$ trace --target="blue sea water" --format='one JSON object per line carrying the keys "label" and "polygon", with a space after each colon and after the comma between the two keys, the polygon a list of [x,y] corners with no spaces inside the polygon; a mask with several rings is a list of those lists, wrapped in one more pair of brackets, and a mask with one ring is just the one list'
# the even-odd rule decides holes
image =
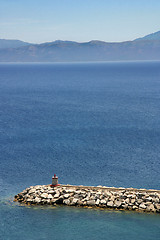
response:
{"label": "blue sea water", "polygon": [[160,62],[110,62],[106,63],[30,64],[0,64],[0,205],[0,239],[5,240],[22,240],[61,239],[70,240],[75,239],[79,240],[83,239],[130,240],[138,239],[143,240],[160,240],[160,216],[155,214],[142,214],[136,213],[66,207],[25,207],[13,202],[14,195],[31,185],[51,183],[51,178],[54,172],[59,176],[59,183],[81,185],[100,185],[122,187],[151,188],[160,189]]}

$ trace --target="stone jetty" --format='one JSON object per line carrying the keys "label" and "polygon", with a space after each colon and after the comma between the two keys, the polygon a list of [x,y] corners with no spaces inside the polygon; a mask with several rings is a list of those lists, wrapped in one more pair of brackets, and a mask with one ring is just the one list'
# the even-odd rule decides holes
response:
{"label": "stone jetty", "polygon": [[104,187],[100,186],[94,187],[81,186],[63,185],[55,186],[55,187],[48,185],[39,185],[35,186],[31,186],[15,196],[14,200],[22,203],[32,205],[36,204],[43,205],[56,205],[58,204],[72,206],[95,207],[112,209],[137,211],[150,212],[160,213],[160,190],[148,190],[144,189],[124,188]]}

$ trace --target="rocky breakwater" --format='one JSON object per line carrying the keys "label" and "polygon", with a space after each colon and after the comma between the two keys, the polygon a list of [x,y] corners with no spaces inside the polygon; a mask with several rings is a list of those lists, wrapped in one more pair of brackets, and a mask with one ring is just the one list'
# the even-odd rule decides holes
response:
{"label": "rocky breakwater", "polygon": [[52,205],[61,204],[71,206],[95,207],[115,209],[126,210],[140,211],[160,213],[160,190],[148,190],[142,189],[124,188],[120,188],[96,187],[74,186],[68,185],[61,185],[56,187],[52,187],[49,185],[39,185],[35,186],[31,186],[15,196],[14,200],[22,203],[32,205],[36,204],[43,205],[47,204],[48,205]]}

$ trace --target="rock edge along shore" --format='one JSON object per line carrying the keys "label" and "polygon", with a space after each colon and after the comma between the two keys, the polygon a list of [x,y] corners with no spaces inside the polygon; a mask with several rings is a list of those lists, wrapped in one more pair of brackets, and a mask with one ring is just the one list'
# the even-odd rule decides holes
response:
{"label": "rock edge along shore", "polygon": [[41,205],[52,205],[61,204],[71,206],[95,207],[125,210],[131,210],[136,211],[151,212],[160,213],[160,190],[148,190],[144,189],[124,188],[105,187],[99,186],[95,187],[83,186],[61,185],[60,186],[52,187],[49,185],[39,185],[35,186],[32,186],[26,189],[14,197],[14,201],[18,201],[18,202],[30,205],[38,204]]}

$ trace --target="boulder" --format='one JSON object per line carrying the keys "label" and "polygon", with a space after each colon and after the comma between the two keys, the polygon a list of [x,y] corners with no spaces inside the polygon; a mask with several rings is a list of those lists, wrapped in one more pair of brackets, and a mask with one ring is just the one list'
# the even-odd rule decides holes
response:
{"label": "boulder", "polygon": [[145,197],[145,201],[150,202],[152,201],[152,198],[151,197],[147,197],[146,199]]}
{"label": "boulder", "polygon": [[100,199],[97,199],[95,203],[97,205],[101,204],[100,203]]}
{"label": "boulder", "polygon": [[133,205],[132,209],[135,210],[139,209],[138,208],[137,206]]}
{"label": "boulder", "polygon": [[75,198],[74,197],[71,203],[71,205],[76,205],[79,199]]}
{"label": "boulder", "polygon": [[114,202],[115,207],[119,208],[121,206],[122,202],[117,200]]}
{"label": "boulder", "polygon": [[138,199],[135,201],[139,204],[143,203],[143,200],[142,199]]}
{"label": "boulder", "polygon": [[25,190],[21,193],[25,195],[26,193],[27,195],[27,191]]}
{"label": "boulder", "polygon": [[113,207],[114,206],[114,202],[113,201],[109,201],[108,203],[107,201],[107,206],[109,207]]}
{"label": "boulder", "polygon": [[58,193],[57,191],[56,194],[55,193],[54,198],[58,198],[60,195],[59,191]]}
{"label": "boulder", "polygon": [[95,206],[96,202],[95,200],[89,200],[88,202],[87,200],[87,205],[90,206]]}
{"label": "boulder", "polygon": [[157,203],[159,203],[159,198],[155,197],[152,199],[152,202]]}
{"label": "boulder", "polygon": [[77,203],[77,205],[82,206],[83,204],[84,203],[80,200],[78,200]]}
{"label": "boulder", "polygon": [[96,199],[95,195],[92,195],[90,198],[90,200],[95,200]]}
{"label": "boulder", "polygon": [[66,199],[70,197],[70,194],[65,194],[62,196]]}
{"label": "boulder", "polygon": [[64,201],[63,199],[63,203],[66,205],[69,205],[70,204],[70,200],[69,199],[65,199]]}
{"label": "boulder", "polygon": [[130,201],[130,199],[128,198],[126,198],[125,203],[127,203],[127,205]]}
{"label": "boulder", "polygon": [[139,199],[142,199],[143,196],[145,196],[145,193],[138,193],[137,196]]}
{"label": "boulder", "polygon": [[41,201],[41,199],[37,197],[34,199],[34,203],[35,203],[39,204]]}
{"label": "boulder", "polygon": [[48,194],[54,194],[57,193],[53,190],[50,190],[49,189]]}
{"label": "boulder", "polygon": [[134,198],[130,200],[131,204],[134,204],[136,200],[135,198]]}
{"label": "boulder", "polygon": [[36,190],[33,188],[34,189],[29,190],[28,194],[30,195],[31,194],[35,193]]}
{"label": "boulder", "polygon": [[29,198],[27,200],[26,198],[26,203],[32,203],[33,201],[33,199]]}
{"label": "boulder", "polygon": [[152,203],[148,206],[147,206],[146,210],[150,212],[155,212],[156,210],[153,204]]}
{"label": "boulder", "polygon": [[72,189],[66,189],[66,193],[73,193],[75,191]]}
{"label": "boulder", "polygon": [[103,198],[100,202],[101,205],[106,205],[106,200],[104,199]]}
{"label": "boulder", "polygon": [[74,197],[75,198],[79,199],[80,195],[79,197],[79,194],[75,194]]}
{"label": "boulder", "polygon": [[59,199],[60,198],[53,198],[49,201],[54,204],[54,203],[58,203]]}
{"label": "boulder", "polygon": [[128,204],[124,204],[124,203],[120,206],[124,209],[128,209]]}
{"label": "boulder", "polygon": [[48,198],[48,194],[47,193],[43,193],[42,195],[41,193],[41,198],[45,198],[44,199]]}
{"label": "boulder", "polygon": [[48,199],[52,199],[53,197],[53,195],[49,194],[48,195]]}
{"label": "boulder", "polygon": [[160,204],[156,203],[155,206],[157,212],[160,212]]}
{"label": "boulder", "polygon": [[143,203],[142,202],[139,206],[139,208],[144,209],[146,209],[146,205]]}

